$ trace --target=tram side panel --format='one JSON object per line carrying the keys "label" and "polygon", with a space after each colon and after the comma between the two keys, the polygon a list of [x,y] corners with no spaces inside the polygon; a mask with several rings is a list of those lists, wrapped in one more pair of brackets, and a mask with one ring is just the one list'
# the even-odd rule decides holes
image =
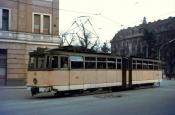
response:
{"label": "tram side panel", "polygon": [[162,71],[160,70],[156,70],[154,74],[154,79],[158,80],[158,82],[161,82],[162,80]]}
{"label": "tram side panel", "polygon": [[155,73],[154,75],[155,71],[145,70],[133,70],[132,72],[133,80],[133,84],[139,84],[148,83],[152,83],[156,82],[157,79],[155,79]]}
{"label": "tram side panel", "polygon": [[107,73],[107,85],[110,86],[121,86],[122,85],[121,78],[122,80],[121,71],[115,70],[114,70],[108,70]]}
{"label": "tram side panel", "polygon": [[106,70],[102,70],[101,69],[97,70],[96,84],[96,87],[107,87],[107,77]]}
{"label": "tram side panel", "polygon": [[84,89],[94,88],[107,87],[117,86],[121,86],[121,71],[111,70],[85,70],[84,73]]}
{"label": "tram side panel", "polygon": [[35,85],[40,86],[49,86],[50,85],[49,78],[50,77],[48,77],[50,73],[47,71],[28,71],[27,78],[27,86],[37,86]]}
{"label": "tram side panel", "polygon": [[121,70],[117,70],[116,73],[117,83],[120,87],[122,84],[122,71]]}
{"label": "tram side panel", "polygon": [[143,72],[140,70],[132,70],[132,72],[133,82],[132,80],[133,84],[141,84],[143,80]]}
{"label": "tram side panel", "polygon": [[84,71],[82,70],[70,70],[70,90],[83,89],[84,89]]}
{"label": "tram side panel", "polygon": [[142,80],[142,81],[149,82],[150,81],[151,83],[151,79],[153,82],[154,78],[154,71],[152,70],[142,70],[143,75]]}
{"label": "tram side panel", "polygon": [[84,89],[95,88],[96,88],[96,73],[97,75],[96,70],[92,69],[93,70],[89,69],[88,71],[88,69],[84,71]]}
{"label": "tram side panel", "polygon": [[79,71],[75,70],[70,72],[70,90],[81,89],[86,89],[95,88],[106,87],[117,86],[121,86],[122,82],[121,83],[122,78],[121,76],[122,72],[121,71],[111,70],[105,71],[107,70],[87,70]]}
{"label": "tram side panel", "polygon": [[52,75],[51,73],[49,77],[48,75],[49,79],[49,81],[51,85],[52,87],[53,85],[53,89],[57,89],[58,91],[62,91],[69,90],[70,89],[69,84],[69,71],[67,70],[58,70],[60,71],[56,70],[58,71],[52,71]]}
{"label": "tram side panel", "polygon": [[156,83],[161,81],[161,71],[158,66],[159,62],[157,60],[147,59],[140,59],[135,58],[130,62],[133,62],[132,67],[132,72],[133,84],[139,84],[152,83]]}

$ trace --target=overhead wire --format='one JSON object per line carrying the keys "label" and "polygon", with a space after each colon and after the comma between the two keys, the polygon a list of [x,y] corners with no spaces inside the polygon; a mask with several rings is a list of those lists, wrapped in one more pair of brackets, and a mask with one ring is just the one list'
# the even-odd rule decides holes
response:
{"label": "overhead wire", "polygon": [[[52,7],[42,5],[35,4],[22,1],[16,0],[9,0],[7,1],[17,2],[23,4],[35,6],[40,7],[46,8],[50,8],[51,9],[52,8],[52,10],[56,10],[68,12],[85,14],[94,15],[99,16],[113,23],[114,24],[121,25],[119,26],[123,26],[125,25],[121,23],[106,16],[100,13],[96,13],[86,12],[73,10],[67,9],[63,9],[57,8],[52,6]],[[165,13],[158,16],[150,17],[153,18],[166,15],[172,13],[174,13],[175,11],[172,11]],[[52,1],[45,1],[48,2],[54,2]],[[40,1],[42,0],[38,0]]]}

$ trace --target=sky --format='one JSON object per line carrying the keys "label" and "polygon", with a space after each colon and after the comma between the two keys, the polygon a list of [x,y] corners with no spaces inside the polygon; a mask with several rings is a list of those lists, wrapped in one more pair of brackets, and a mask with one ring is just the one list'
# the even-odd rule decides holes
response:
{"label": "sky", "polygon": [[80,16],[90,16],[91,18],[91,22],[93,26],[101,41],[110,41],[119,30],[124,29],[128,27],[131,27],[136,26],[142,23],[143,17],[146,17],[147,21],[148,22],[152,22],[161,19],[165,19],[171,16],[171,17],[175,17],[175,0],[60,0],[60,26],[59,28],[61,33],[63,33],[67,31],[67,30],[72,24],[75,19],[76,18]]}

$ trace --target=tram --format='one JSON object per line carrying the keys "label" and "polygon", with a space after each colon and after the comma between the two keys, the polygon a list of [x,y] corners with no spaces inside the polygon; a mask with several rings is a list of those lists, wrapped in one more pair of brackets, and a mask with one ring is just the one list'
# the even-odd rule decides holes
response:
{"label": "tram", "polygon": [[45,49],[39,48],[34,51],[29,53],[29,66],[27,74],[27,86],[33,96],[34,95],[44,92],[54,92],[58,94],[63,92],[67,92],[81,90],[81,91],[102,88],[113,88],[117,87],[128,88],[144,84],[159,84],[162,79],[162,72],[160,66],[160,60],[137,58],[133,57],[127,58],[119,56],[115,56],[110,54],[97,53],[83,48],[71,48],[65,47],[47,50],[49,49]]}

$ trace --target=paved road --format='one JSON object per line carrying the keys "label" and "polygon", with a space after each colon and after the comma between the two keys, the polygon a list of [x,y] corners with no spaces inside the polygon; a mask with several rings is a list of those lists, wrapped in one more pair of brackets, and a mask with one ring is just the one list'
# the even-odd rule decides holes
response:
{"label": "paved road", "polygon": [[46,96],[42,97],[31,97],[29,92],[25,89],[5,88],[0,88],[0,115],[175,115],[175,80],[170,81],[164,80],[159,88],[154,88],[134,90],[118,92],[109,93],[105,94],[100,94],[84,96],[68,97],[61,98],[61,97]]}

